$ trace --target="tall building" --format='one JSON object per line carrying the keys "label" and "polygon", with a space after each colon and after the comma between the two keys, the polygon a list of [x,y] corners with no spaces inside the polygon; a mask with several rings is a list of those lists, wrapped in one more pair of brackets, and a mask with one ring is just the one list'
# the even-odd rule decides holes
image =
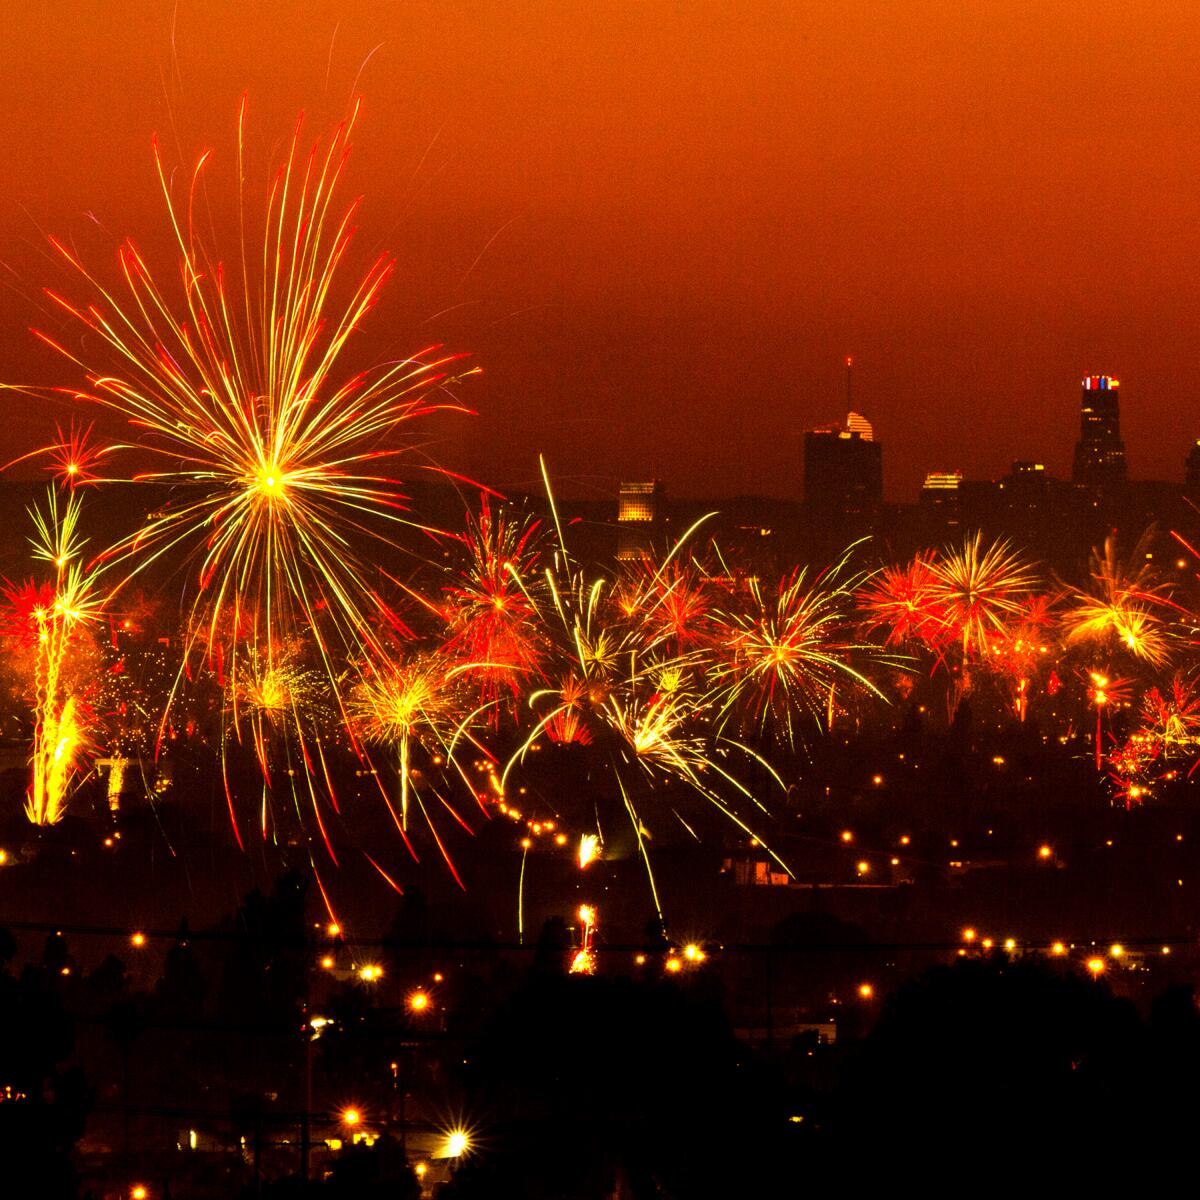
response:
{"label": "tall building", "polygon": [[1194,500],[1200,499],[1200,439],[1198,439],[1185,460],[1185,495]]}
{"label": "tall building", "polygon": [[1082,380],[1080,438],[1076,445],[1072,477],[1074,483],[1098,487],[1125,483],[1127,470],[1124,444],[1120,435],[1119,408],[1119,381],[1107,375],[1092,375]]}
{"label": "tall building", "polygon": [[807,431],[804,436],[804,500],[809,512],[817,517],[835,521],[874,517],[881,505],[883,497],[882,446],[874,441],[872,426],[863,416],[851,412],[844,426],[839,424]]}
{"label": "tall building", "polygon": [[873,428],[870,422],[862,415],[851,410],[847,415],[846,428],[852,432],[858,432],[866,442],[873,441]]}
{"label": "tall building", "polygon": [[618,500],[618,540],[617,557],[619,561],[632,561],[649,555],[653,548],[656,534],[661,531],[664,520],[665,490],[659,481],[621,482]]}

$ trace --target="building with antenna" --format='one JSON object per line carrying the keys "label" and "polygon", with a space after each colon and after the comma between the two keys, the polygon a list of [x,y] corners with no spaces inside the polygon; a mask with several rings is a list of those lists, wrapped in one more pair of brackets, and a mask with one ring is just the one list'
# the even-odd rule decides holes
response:
{"label": "building with antenna", "polygon": [[806,507],[814,517],[840,522],[859,517],[872,518],[883,502],[882,445],[874,440],[870,423],[859,414],[850,413],[845,424],[835,424],[807,431],[804,436],[804,499]]}
{"label": "building with antenna", "polygon": [[819,541],[861,536],[871,531],[883,506],[882,445],[875,441],[872,423],[854,408],[853,385],[853,358],[845,357],[847,416],[845,422],[811,429],[804,433],[804,469],[803,498],[811,534]]}

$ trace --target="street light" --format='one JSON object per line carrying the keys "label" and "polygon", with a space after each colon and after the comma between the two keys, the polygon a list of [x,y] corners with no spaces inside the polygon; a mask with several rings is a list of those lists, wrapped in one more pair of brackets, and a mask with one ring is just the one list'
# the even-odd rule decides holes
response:
{"label": "street light", "polygon": [[448,1131],[442,1157],[451,1158],[458,1158],[469,1152],[471,1145],[468,1132],[461,1127]]}

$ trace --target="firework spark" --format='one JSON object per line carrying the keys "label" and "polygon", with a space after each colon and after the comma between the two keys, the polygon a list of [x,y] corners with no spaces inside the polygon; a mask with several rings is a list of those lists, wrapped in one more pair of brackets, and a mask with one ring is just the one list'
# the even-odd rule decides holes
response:
{"label": "firework spark", "polygon": [[1099,650],[1116,645],[1133,657],[1155,667],[1162,667],[1170,657],[1171,641],[1165,618],[1168,612],[1178,608],[1170,599],[1167,585],[1159,580],[1146,551],[1151,530],[1138,542],[1128,563],[1121,563],[1115,538],[1107,538],[1102,552],[1092,551],[1089,589],[1072,589],[1065,619],[1067,644],[1084,643]]}
{"label": "firework spark", "polygon": [[544,574],[544,598],[537,606],[547,642],[547,672],[564,680],[558,687],[537,689],[528,697],[537,721],[505,766],[500,786],[544,733],[552,742],[572,744],[606,772],[631,824],[660,921],[662,914],[647,847],[648,830],[639,811],[640,798],[663,786],[684,784],[748,833],[753,832],[732,806],[731,796],[764,807],[724,763],[731,753],[740,753],[762,766],[777,783],[778,777],[757,754],[722,734],[713,724],[714,707],[708,676],[711,663],[705,646],[677,654],[674,635],[665,636],[657,623],[666,598],[675,592],[667,578],[695,527],[689,530],[638,586],[639,601],[631,604],[629,590],[600,575],[592,578],[570,559],[547,477],[546,485],[558,543]]}
{"label": "firework spark", "polygon": [[866,615],[867,632],[881,629],[886,630],[885,644],[899,646],[915,643],[938,651],[952,634],[930,555],[918,554],[905,565],[884,567],[874,579],[858,594],[858,604]]}
{"label": "firework spark", "polygon": [[601,856],[602,848],[599,836],[591,833],[581,835],[578,851],[578,862],[580,869],[585,869],[593,862],[598,860]]}
{"label": "firework spark", "polygon": [[577,914],[581,930],[581,944],[572,959],[569,969],[570,974],[595,974],[596,960],[593,942],[597,919],[596,910],[590,905],[584,904],[579,907]]}
{"label": "firework spark", "polygon": [[1127,703],[1132,693],[1133,680],[1126,678],[1116,677],[1107,668],[1085,671],[1084,676],[1087,701],[1096,711],[1096,724],[1094,742],[1096,768],[1098,772],[1102,769],[1102,746],[1103,720],[1106,713],[1114,708]]}
{"label": "firework spark", "polygon": [[157,464],[135,478],[171,487],[175,497],[112,551],[131,577],[157,561],[178,556],[194,566],[190,623],[210,649],[229,630],[242,631],[227,647],[231,657],[246,643],[268,660],[298,627],[312,630],[331,682],[338,674],[328,657],[334,644],[356,655],[379,651],[378,615],[385,607],[354,552],[357,538],[382,538],[387,523],[406,520],[396,484],[378,473],[380,461],[403,452],[402,432],[415,418],[437,407],[460,407],[448,394],[436,404],[431,393],[450,384],[456,359],[425,353],[338,378],[344,348],[378,298],[396,263],[378,257],[339,302],[334,299],[352,239],[356,203],[337,213],[335,200],[357,111],[325,142],[304,153],[298,121],[285,160],[271,182],[259,231],[261,249],[255,254],[245,184],[243,101],[238,118],[236,173],[240,236],[232,264],[207,243],[194,217],[212,152],[200,157],[185,197],[176,196],[155,142],[154,156],[181,267],[173,287],[161,281],[136,247],[127,241],[118,252],[122,288],[110,288],[61,241],[53,245],[92,291],[81,304],[49,293],[66,314],[93,334],[83,344],[102,348],[108,359],[98,366],[42,332],[37,335],[84,370],[87,384],[70,395],[115,410],[137,430],[137,448]]}
{"label": "firework spark", "polygon": [[467,530],[460,539],[467,552],[466,564],[446,590],[451,635],[444,650],[472,664],[470,674],[476,683],[483,702],[491,704],[494,720],[499,718],[502,697],[514,708],[524,686],[539,679],[546,646],[537,617],[537,596],[540,591],[539,569],[541,532],[539,521],[514,519],[504,511],[495,512],[485,494],[478,517],[470,517]]}
{"label": "firework spark", "polygon": [[733,719],[773,735],[792,747],[797,741],[796,720],[803,717],[827,729],[832,714],[834,690],[839,684],[851,691],[884,698],[865,672],[869,663],[892,660],[852,634],[853,596],[866,577],[848,570],[849,552],[832,568],[810,581],[801,569],[782,581],[773,597],[764,597],[758,578],[752,578],[746,583],[745,607],[722,614],[722,633],[717,639],[728,651],[711,670],[722,723]]}
{"label": "firework spark", "polygon": [[23,659],[30,662],[28,691],[34,714],[31,778],[25,811],[33,824],[46,825],[60,821],[94,717],[84,698],[80,672],[71,669],[85,646],[84,633],[100,612],[96,571],[85,564],[79,525],[81,497],[71,490],[62,495],[53,484],[48,490],[45,505],[30,509],[35,531],[31,541],[34,560],[50,567],[53,581],[6,586],[3,632],[10,643],[25,651]]}
{"label": "firework spark", "polygon": [[457,664],[439,651],[422,651],[401,660],[391,660],[362,669],[362,676],[349,695],[349,713],[352,726],[366,742],[394,749],[399,787],[399,812],[381,785],[382,796],[411,851],[407,836],[410,805],[415,802],[456,880],[462,884],[425,802],[425,790],[466,830],[470,827],[446,797],[444,781],[457,778],[484,810],[484,797],[477,793],[456,756],[461,743],[479,747],[471,730],[487,709],[486,705],[472,707],[463,687],[472,664]]}
{"label": "firework spark", "polygon": [[1020,558],[1007,541],[996,541],[985,547],[979,533],[959,547],[944,553],[930,563],[933,575],[932,601],[961,642],[964,659],[991,639],[1003,635],[1006,623],[1020,616],[1024,599],[1034,590],[1035,578],[1030,567]]}

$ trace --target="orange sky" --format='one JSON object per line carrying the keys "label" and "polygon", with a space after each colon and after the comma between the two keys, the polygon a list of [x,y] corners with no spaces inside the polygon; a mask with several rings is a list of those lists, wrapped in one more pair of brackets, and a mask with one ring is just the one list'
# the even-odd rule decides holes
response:
{"label": "orange sky", "polygon": [[[206,144],[229,160],[238,95],[249,90],[252,133],[264,165],[301,108],[318,131],[343,114],[356,77],[365,102],[350,187],[365,194],[360,253],[391,248],[401,267],[361,340],[380,356],[436,340],[473,353],[486,372],[465,394],[480,416],[439,428],[438,458],[501,484],[533,481],[538,451],[585,492],[608,494],[621,476],[660,475],[674,494],[798,493],[800,430],[842,415],[842,356],[856,356],[856,398],[884,443],[888,494],[910,499],[924,470],[960,468],[976,477],[1001,474],[1013,458],[1039,458],[1067,473],[1083,373],[1118,374],[1132,475],[1177,478],[1200,423],[1195,396],[1200,205],[1200,24],[1187,6],[1090,3],[770,3],[509,1],[89,3],[61,0],[9,10],[0,44],[0,279],[0,380],[63,380],[63,369],[29,341],[42,283],[62,281],[39,241],[43,230],[71,236],[100,258],[126,233],[152,252],[163,242],[148,140],[156,130],[174,159],[188,165]],[[45,436],[45,412],[22,399],[6,399],[3,450],[25,450]]]}

